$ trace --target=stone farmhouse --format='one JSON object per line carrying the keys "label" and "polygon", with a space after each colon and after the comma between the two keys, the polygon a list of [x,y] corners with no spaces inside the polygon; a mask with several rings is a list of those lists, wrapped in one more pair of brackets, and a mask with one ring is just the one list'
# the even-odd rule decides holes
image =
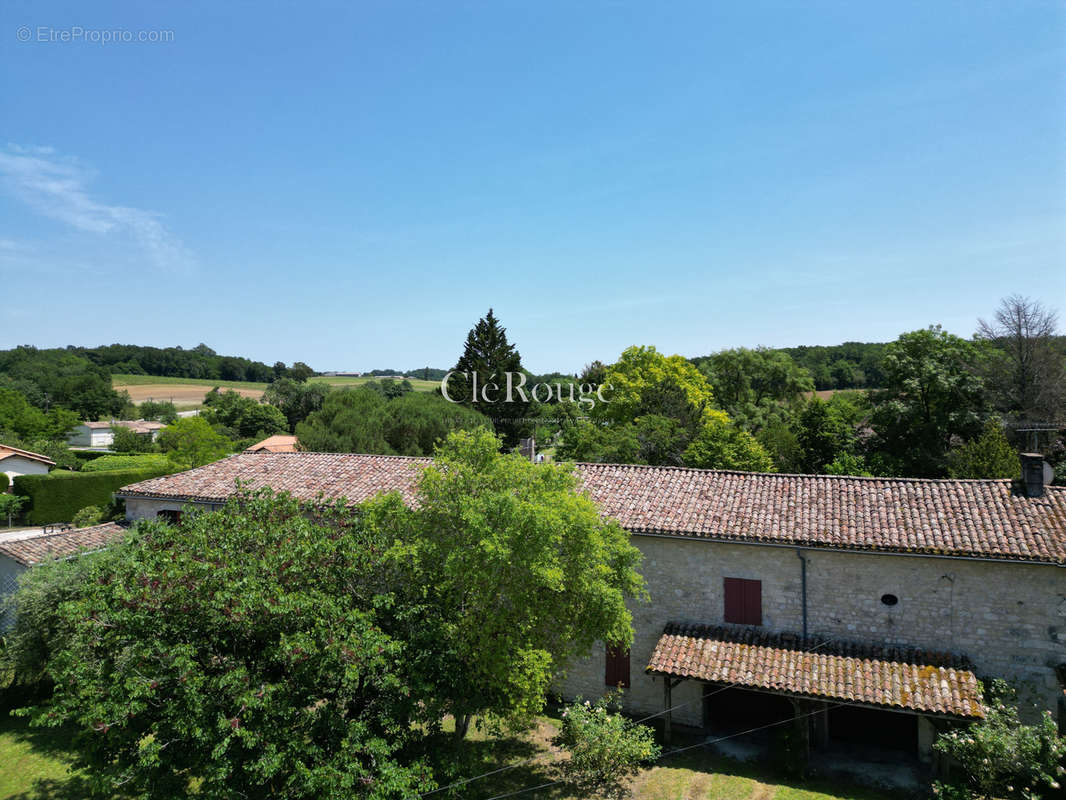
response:
{"label": "stone farmhouse", "polygon": [[[635,639],[628,653],[606,645],[559,677],[558,690],[566,696],[595,697],[611,686],[623,686],[629,712],[664,717],[667,732],[676,724],[733,732],[789,718],[806,746],[817,749],[836,739],[888,747],[928,761],[936,730],[955,721],[980,719],[984,713],[977,680],[1000,676],[1016,683],[1036,706],[1066,720],[1066,488],[1045,486],[1041,457],[1022,455],[1024,480],[939,480],[767,474],[628,465],[578,464],[583,488],[604,514],[619,520],[641,552],[651,602],[633,604]],[[216,509],[234,492],[237,481],[250,488],[269,486],[307,500],[344,497],[355,504],[383,491],[398,490],[410,502],[414,482],[427,459],[346,454],[264,452],[236,455],[210,465],[124,487],[116,495],[125,499],[128,518],[179,517],[183,509]]]}

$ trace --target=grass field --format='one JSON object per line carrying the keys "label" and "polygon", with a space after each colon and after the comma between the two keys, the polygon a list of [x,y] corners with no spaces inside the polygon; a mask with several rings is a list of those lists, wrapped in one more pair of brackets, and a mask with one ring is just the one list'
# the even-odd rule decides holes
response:
{"label": "grass field", "polygon": [[16,800],[76,798],[86,797],[83,775],[70,772],[71,755],[66,751],[67,732],[49,729],[31,728],[25,719],[6,716],[6,712],[0,712],[0,800]]}
{"label": "grass field", "polygon": [[[256,398],[260,398],[267,387],[266,383],[242,381],[211,381],[199,379],[137,375],[115,374],[112,378],[113,388],[128,392],[132,401],[139,404],[147,400],[170,401],[181,409],[199,408],[202,404],[204,395],[216,386],[224,390],[231,389],[243,395]],[[310,378],[310,382],[323,383],[340,388],[348,388],[360,386],[374,379],[369,377],[348,377],[318,376]],[[416,391],[433,391],[439,386],[439,382],[409,379]]]}
{"label": "grass field", "polygon": [[[643,770],[630,785],[633,800],[892,800],[899,796],[835,781],[794,781],[775,776],[762,764],[745,764],[714,756],[699,748],[660,759],[660,765]],[[65,732],[30,728],[24,718],[0,718],[0,800],[57,800],[85,796],[83,776],[69,771],[71,759],[65,748]],[[550,763],[560,756],[550,743],[560,724],[556,718],[541,717],[533,729],[521,735],[489,736],[474,730],[460,748],[457,761],[463,763],[462,776],[473,776],[505,766],[525,763],[467,785],[459,796],[479,800],[554,781],[555,776]],[[524,792],[522,797],[558,800],[580,800],[562,786],[556,785],[538,791]],[[450,736],[440,743],[443,749],[455,748]],[[678,744],[694,743],[682,736]]]}

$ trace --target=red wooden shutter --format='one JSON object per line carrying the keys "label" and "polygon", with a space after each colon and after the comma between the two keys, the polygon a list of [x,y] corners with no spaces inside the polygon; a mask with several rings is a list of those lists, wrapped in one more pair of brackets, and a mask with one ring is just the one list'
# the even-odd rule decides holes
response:
{"label": "red wooden shutter", "polygon": [[726,577],[724,581],[724,619],[726,623],[746,625],[761,625],[762,621],[761,596],[761,581]]}
{"label": "red wooden shutter", "polygon": [[630,650],[614,647],[608,645],[606,649],[605,670],[605,686],[630,688]]}

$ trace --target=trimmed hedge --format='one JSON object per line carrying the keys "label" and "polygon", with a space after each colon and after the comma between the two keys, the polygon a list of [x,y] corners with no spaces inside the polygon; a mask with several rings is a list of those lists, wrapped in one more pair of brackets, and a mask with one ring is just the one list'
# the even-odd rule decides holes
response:
{"label": "trimmed hedge", "polygon": [[110,504],[113,492],[126,485],[170,473],[174,468],[157,468],[96,472],[73,472],[56,470],[47,475],[25,475],[16,477],[14,481],[14,492],[30,499],[24,510],[26,522],[32,525],[38,525],[61,522],[69,522],[79,510],[87,506],[98,506],[106,508]]}
{"label": "trimmed hedge", "polygon": [[85,464],[80,471],[86,473],[121,470],[140,469],[169,469],[171,464],[165,455],[157,454],[143,454],[139,455],[107,455]]}
{"label": "trimmed hedge", "polygon": [[6,492],[10,482],[8,475],[6,473],[0,472],[0,492]]}
{"label": "trimmed hedge", "polygon": [[105,451],[81,450],[70,450],[78,459],[89,462],[106,455],[112,455]]}

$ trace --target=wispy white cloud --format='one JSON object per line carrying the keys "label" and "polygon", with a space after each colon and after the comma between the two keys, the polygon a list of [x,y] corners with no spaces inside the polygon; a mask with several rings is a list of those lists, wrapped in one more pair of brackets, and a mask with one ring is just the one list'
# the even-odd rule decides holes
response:
{"label": "wispy white cloud", "polygon": [[128,206],[107,204],[92,196],[87,188],[96,174],[73,158],[60,156],[50,147],[27,147],[8,145],[6,149],[0,149],[0,181],[7,191],[40,213],[86,233],[123,240],[140,249],[153,265],[162,269],[188,269],[192,264],[192,256],[177,237],[168,230],[157,213]]}

